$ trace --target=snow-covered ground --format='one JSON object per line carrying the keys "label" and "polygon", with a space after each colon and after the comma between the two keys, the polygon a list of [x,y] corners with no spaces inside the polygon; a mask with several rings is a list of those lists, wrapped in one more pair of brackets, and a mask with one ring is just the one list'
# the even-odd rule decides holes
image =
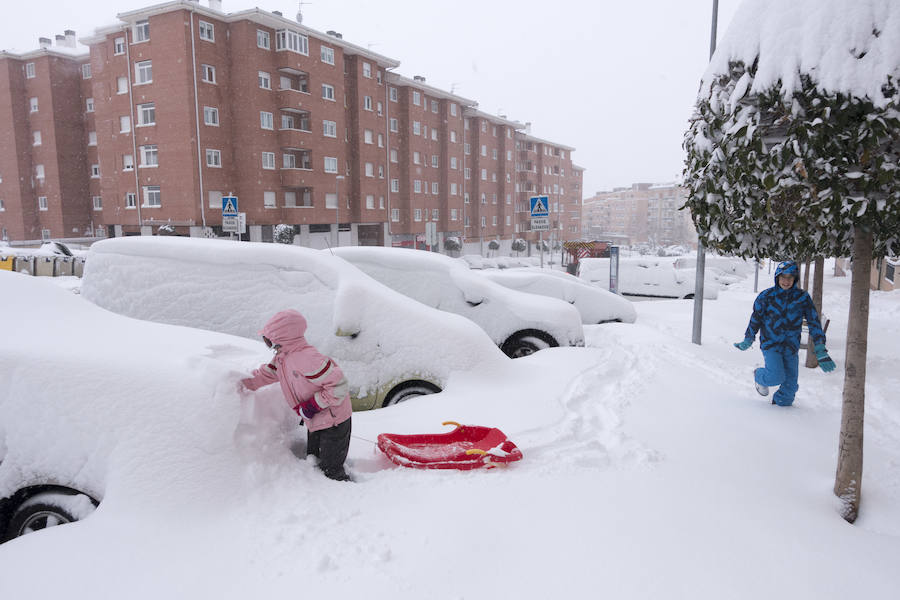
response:
{"label": "snow-covered ground", "polygon": [[[171,445],[199,461],[209,447],[223,449],[221,456],[204,458],[214,469],[176,461],[163,444],[152,444],[159,454],[143,457],[191,497],[148,486],[123,493],[122,482],[144,477],[132,458],[98,510],[84,521],[35,533],[0,546],[0,598],[272,598],[291,597],[449,599],[514,598],[750,598],[896,598],[900,583],[900,408],[895,401],[899,380],[897,341],[900,335],[900,292],[873,292],[871,302],[866,423],[866,451],[861,514],[854,526],[840,519],[833,495],[850,278],[834,279],[826,269],[824,313],[831,321],[827,345],[839,368],[832,374],[801,368],[799,393],[793,408],[778,408],[754,392],[750,372],[762,360],[757,347],[742,353],[731,346],[743,336],[754,296],[752,275],[704,304],[703,346],[691,345],[692,303],[678,300],[636,303],[637,323],[585,326],[588,348],[555,348],[479,371],[454,374],[443,393],[383,410],[355,413],[350,462],[356,484],[330,482],[288,451],[292,436],[270,438],[234,451],[230,435],[238,421],[238,395],[219,385],[221,412],[210,411],[202,448],[178,439]],[[371,443],[379,433],[435,432],[444,420],[501,427],[524,453],[524,459],[507,469],[468,472],[420,471],[395,467]],[[257,415],[276,395],[260,394]],[[187,435],[183,427],[171,427],[159,433]],[[760,274],[760,289],[770,284],[768,274]],[[178,403],[162,402],[159,410],[171,410]]]}

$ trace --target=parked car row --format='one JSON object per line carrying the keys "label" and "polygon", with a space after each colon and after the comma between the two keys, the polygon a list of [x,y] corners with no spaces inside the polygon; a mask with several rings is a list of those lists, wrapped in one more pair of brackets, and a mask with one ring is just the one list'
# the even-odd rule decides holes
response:
{"label": "parked car row", "polygon": [[[635,296],[690,299],[694,297],[696,278],[696,269],[686,268],[676,270],[673,258],[661,257],[642,257],[633,258],[620,258],[617,276],[618,293],[628,296]],[[610,278],[610,258],[584,258],[579,261],[578,277],[609,290]],[[705,273],[704,282],[704,299],[714,299],[718,297],[719,284],[712,273]]]}

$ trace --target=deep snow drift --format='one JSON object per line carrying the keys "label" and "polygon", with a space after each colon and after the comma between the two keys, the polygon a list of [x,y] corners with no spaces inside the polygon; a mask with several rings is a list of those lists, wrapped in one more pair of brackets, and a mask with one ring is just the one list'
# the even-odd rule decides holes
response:
{"label": "deep snow drift", "polygon": [[[743,354],[730,345],[742,337],[754,298],[752,275],[704,304],[703,346],[691,345],[692,302],[681,300],[636,303],[637,323],[585,326],[588,348],[547,349],[530,357],[453,375],[444,393],[381,410],[355,414],[350,460],[357,484],[331,483],[287,448],[300,437],[283,430],[278,395],[264,391],[244,398],[244,415],[254,432],[237,448],[231,436],[240,419],[241,398],[224,385],[214,388],[220,410],[189,418],[204,426],[202,445],[192,444],[184,427],[158,429],[172,440],[155,440],[147,456],[125,438],[130,463],[109,463],[111,485],[102,506],[84,522],[39,532],[0,546],[0,597],[46,598],[76,595],[106,598],[235,598],[261,597],[404,598],[589,598],[893,598],[900,585],[900,410],[896,403],[900,292],[873,292],[870,319],[865,470],[860,518],[853,526],[840,519],[832,492],[839,427],[849,277],[836,279],[826,269],[824,314],[831,319],[827,345],[839,368],[832,374],[801,368],[800,387],[794,407],[776,408],[752,389],[751,370],[762,361],[757,346]],[[378,433],[442,431],[441,420],[498,426],[523,450],[524,459],[507,469],[467,472],[416,471],[393,466],[372,444]],[[183,418],[177,403],[165,400],[151,422]],[[109,340],[83,341],[86,359]],[[762,271],[759,289],[771,285],[771,275]],[[198,380],[217,374],[199,365]],[[248,369],[266,354],[244,358]]]}

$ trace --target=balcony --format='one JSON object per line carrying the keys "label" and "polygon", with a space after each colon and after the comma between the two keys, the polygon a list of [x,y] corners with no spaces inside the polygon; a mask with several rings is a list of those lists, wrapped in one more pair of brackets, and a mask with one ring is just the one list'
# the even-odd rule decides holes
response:
{"label": "balcony", "polygon": [[282,168],[280,171],[282,183],[282,187],[289,188],[306,188],[311,186],[314,174],[311,169],[295,168]]}
{"label": "balcony", "polygon": [[307,130],[288,128],[284,128],[278,130],[278,140],[281,148],[288,149],[304,149],[309,147],[311,142],[311,132]]}

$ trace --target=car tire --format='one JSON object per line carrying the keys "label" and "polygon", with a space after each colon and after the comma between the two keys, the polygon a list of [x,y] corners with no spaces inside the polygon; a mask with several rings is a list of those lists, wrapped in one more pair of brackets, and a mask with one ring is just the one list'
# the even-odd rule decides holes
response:
{"label": "car tire", "polygon": [[13,512],[2,541],[7,541],[38,530],[73,522],[80,520],[70,510],[64,507],[69,499],[78,494],[75,493],[55,492],[42,492],[26,499]]}
{"label": "car tire", "polygon": [[416,380],[402,383],[395,387],[387,394],[383,403],[382,407],[392,406],[410,399],[414,397],[436,393],[443,391],[439,387],[427,381]]}
{"label": "car tire", "polygon": [[683,299],[690,300],[694,299],[694,293],[690,293],[686,295],[685,295]]}
{"label": "car tire", "polygon": [[550,347],[559,347],[558,342],[551,336],[545,332],[531,329],[517,332],[509,337],[501,346],[501,351],[511,358],[518,358],[530,355],[542,349]]}

